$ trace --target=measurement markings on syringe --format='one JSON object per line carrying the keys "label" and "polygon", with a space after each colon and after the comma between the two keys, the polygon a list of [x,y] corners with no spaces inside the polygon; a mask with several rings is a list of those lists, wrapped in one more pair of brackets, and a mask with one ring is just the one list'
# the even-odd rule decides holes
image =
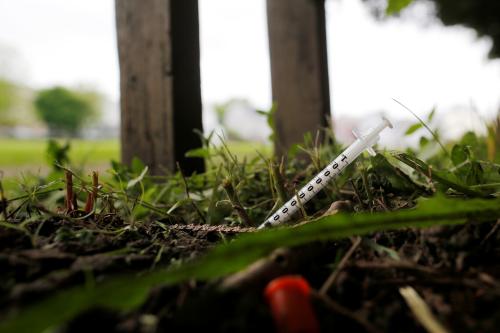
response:
{"label": "measurement markings on syringe", "polygon": [[[303,204],[305,203],[326,186],[326,182],[323,184],[323,176],[327,180],[336,176],[343,170],[343,168],[350,164],[349,160],[345,154],[341,154],[333,163],[329,165],[316,177],[307,184],[301,190],[298,194],[298,199],[303,199],[299,202]],[[283,208],[274,215],[272,219],[277,222],[284,215],[288,216],[296,212],[296,207],[295,207],[298,203],[297,196],[295,196],[285,204]],[[341,167],[337,161],[337,160],[338,159],[345,164]],[[333,170],[329,170],[330,167]]]}

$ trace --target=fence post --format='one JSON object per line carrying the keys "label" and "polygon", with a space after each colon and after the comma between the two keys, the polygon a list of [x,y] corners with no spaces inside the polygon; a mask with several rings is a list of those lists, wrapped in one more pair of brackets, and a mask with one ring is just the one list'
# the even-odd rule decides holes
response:
{"label": "fence post", "polygon": [[198,0],[115,0],[116,20],[120,69],[121,113],[121,145],[122,161],[128,165],[136,156],[150,167],[152,174],[160,174],[175,170],[176,162],[180,163],[182,169],[188,173],[205,169],[203,159],[186,159],[184,155],[187,150],[200,147],[201,141],[193,129],[202,130],[202,114],[200,81]]}
{"label": "fence post", "polygon": [[286,154],[289,148],[294,144],[302,142],[305,132],[311,132],[314,136],[319,129],[328,125],[330,110],[325,17],[324,0],[267,0],[267,11],[273,100],[277,105],[275,123],[277,135],[275,148],[278,156]]}

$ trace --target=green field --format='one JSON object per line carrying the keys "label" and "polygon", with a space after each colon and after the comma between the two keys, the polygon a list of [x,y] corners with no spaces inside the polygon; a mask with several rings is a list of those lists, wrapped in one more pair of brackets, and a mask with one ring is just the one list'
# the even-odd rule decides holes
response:
{"label": "green field", "polygon": [[[33,173],[42,173],[50,168],[46,153],[48,140],[30,140],[0,139],[0,170],[8,177],[16,176],[22,173],[30,172]],[[70,140],[71,146],[69,156],[72,165],[89,169],[98,169],[102,170],[108,168],[111,160],[120,160],[119,140]],[[239,157],[250,156],[255,156],[257,151],[267,154],[271,151],[270,147],[260,143],[238,142],[230,142],[228,145],[231,152]],[[61,145],[66,141],[60,140]]]}
{"label": "green field", "polygon": [[[50,172],[51,168],[46,153],[48,140],[30,140],[0,139],[0,170],[4,189],[9,192],[18,188],[20,184],[25,183],[34,176],[45,176]],[[72,140],[69,154],[72,165],[78,166],[86,170],[96,170],[102,173],[109,168],[111,159],[119,160],[119,144],[118,140],[101,140],[97,141],[85,140]]]}
{"label": "green field", "polygon": [[[51,168],[46,153],[48,140],[29,140],[7,139],[0,139],[0,171],[4,188],[8,191],[15,189],[28,178],[33,178],[30,176],[45,176],[49,173]],[[119,140],[70,140],[71,146],[69,156],[72,165],[86,171],[98,171],[103,175],[110,167],[110,160],[120,160],[120,152]],[[259,143],[241,142],[229,142],[228,146],[231,152],[241,158],[245,156],[255,156],[257,151],[266,154],[270,154],[271,150],[270,146]],[[64,144],[64,139],[58,142]]]}
{"label": "green field", "polygon": [[[0,139],[0,169],[6,168],[42,165],[48,165],[46,152],[48,140],[27,140],[5,139]],[[83,140],[71,140],[70,160],[77,165],[86,164],[94,165],[106,163],[113,159],[119,159],[119,144],[117,140],[101,140],[97,141]],[[64,141],[59,142],[64,143]]]}

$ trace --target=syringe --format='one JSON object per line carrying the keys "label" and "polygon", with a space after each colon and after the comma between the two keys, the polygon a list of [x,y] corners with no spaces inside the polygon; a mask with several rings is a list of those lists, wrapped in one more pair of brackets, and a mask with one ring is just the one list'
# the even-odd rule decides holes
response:
{"label": "syringe", "polygon": [[375,155],[375,151],[371,147],[376,144],[379,139],[379,133],[387,127],[392,128],[392,124],[384,117],[382,122],[370,130],[364,135],[358,135],[353,132],[357,139],[345,150],[310,181],[293,197],[274,213],[263,223],[257,228],[260,229],[277,225],[287,221],[300,209],[300,205],[303,205],[315,196],[321,190],[326,186],[328,182],[335,178],[366,149],[371,155]]}

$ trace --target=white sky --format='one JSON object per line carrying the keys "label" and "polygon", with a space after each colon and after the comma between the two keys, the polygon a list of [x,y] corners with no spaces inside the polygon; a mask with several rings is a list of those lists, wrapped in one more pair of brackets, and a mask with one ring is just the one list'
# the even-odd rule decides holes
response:
{"label": "white sky", "polygon": [[[489,117],[496,113],[500,100],[500,61],[488,61],[486,57],[489,46],[489,40],[477,40],[473,31],[463,28],[444,28],[435,23],[424,27],[412,21],[402,22],[394,19],[382,24],[373,19],[359,0],[328,1],[327,2],[327,29],[329,48],[329,65],[332,107],[334,115],[352,115],[357,116],[384,109],[395,116],[404,113],[390,98],[398,98],[421,115],[425,114],[436,104],[440,110],[449,110],[454,107],[474,104],[481,114]],[[36,88],[60,84],[71,85],[84,84],[99,88],[114,101],[118,101],[119,91],[113,0],[0,0],[0,73],[8,72],[20,80]],[[202,94],[205,106],[233,98],[246,98],[259,108],[270,107],[271,97],[265,6],[265,0],[200,0]],[[409,13],[419,15],[418,7]]]}

